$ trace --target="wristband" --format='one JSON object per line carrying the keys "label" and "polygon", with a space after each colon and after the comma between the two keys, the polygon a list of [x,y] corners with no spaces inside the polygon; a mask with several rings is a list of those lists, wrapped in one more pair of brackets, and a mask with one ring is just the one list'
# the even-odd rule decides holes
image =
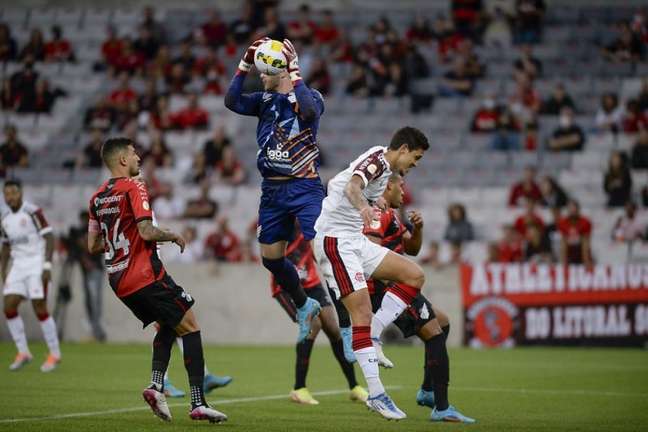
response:
{"label": "wristband", "polygon": [[46,271],[51,271],[52,269],[52,263],[49,261],[45,261],[43,264],[43,270]]}

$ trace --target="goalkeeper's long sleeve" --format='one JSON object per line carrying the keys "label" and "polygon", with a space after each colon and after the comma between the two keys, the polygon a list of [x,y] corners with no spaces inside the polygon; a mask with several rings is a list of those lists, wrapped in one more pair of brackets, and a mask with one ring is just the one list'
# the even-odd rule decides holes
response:
{"label": "goalkeeper's long sleeve", "polygon": [[295,94],[299,108],[299,114],[302,119],[307,122],[310,122],[316,119],[319,114],[315,101],[310,89],[303,83],[303,80],[298,80],[294,85]]}
{"label": "goalkeeper's long sleeve", "polygon": [[246,115],[257,115],[262,95],[261,93],[257,92],[249,94],[243,94],[243,85],[247,73],[238,70],[231,82],[224,99],[224,103],[227,108],[239,114]]}

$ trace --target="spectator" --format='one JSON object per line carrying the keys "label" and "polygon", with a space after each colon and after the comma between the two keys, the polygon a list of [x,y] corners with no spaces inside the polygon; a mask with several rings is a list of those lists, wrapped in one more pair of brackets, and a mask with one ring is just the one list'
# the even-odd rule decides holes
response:
{"label": "spectator", "polygon": [[172,187],[171,185],[160,180],[156,174],[157,169],[152,159],[142,161],[141,167],[141,176],[146,184],[149,193],[150,203],[155,206],[155,202],[159,197],[168,193],[168,189]]}
{"label": "spectator", "polygon": [[145,89],[143,94],[139,96],[138,101],[138,105],[141,111],[145,111],[151,113],[155,111],[157,107],[159,96],[157,89],[157,84],[155,79],[149,79],[146,83]]}
{"label": "spectator", "polygon": [[171,66],[170,72],[165,78],[167,92],[173,94],[185,94],[185,87],[191,82],[191,78],[188,72],[185,68],[182,63],[176,63]]}
{"label": "spectator", "polygon": [[619,24],[617,28],[620,36],[609,45],[603,48],[603,55],[608,61],[621,63],[624,62],[637,62],[643,59],[643,49],[641,39],[634,33],[633,33],[629,23],[624,21]]}
{"label": "spectator", "polygon": [[19,57],[21,61],[25,61],[26,59],[30,58],[34,61],[43,61],[45,57],[45,43],[43,34],[41,30],[35,27],[30,34],[30,38],[28,42],[23,48],[20,53]]}
{"label": "spectator", "polygon": [[111,106],[118,111],[125,111],[132,102],[137,100],[137,94],[130,85],[130,81],[129,76],[126,72],[122,72],[119,77],[119,83],[117,88],[111,92],[108,98]]}
{"label": "spectator", "polygon": [[625,211],[624,215],[618,218],[612,231],[612,240],[619,242],[623,242],[632,243],[639,240],[642,240],[646,229],[646,225],[645,221],[641,221],[637,216],[637,204],[629,200],[625,205]]}
{"label": "spectator", "polygon": [[242,5],[241,16],[232,22],[228,29],[232,35],[234,40],[238,45],[247,43],[251,34],[256,28],[253,21],[253,10],[251,2],[245,1]]}
{"label": "spectator", "polygon": [[554,89],[550,97],[543,102],[540,112],[546,115],[559,115],[562,109],[566,107],[574,111],[576,110],[573,100],[570,95],[566,91],[564,86],[562,83],[558,83]]}
{"label": "spectator", "polygon": [[624,113],[623,111],[623,107],[619,105],[618,96],[614,93],[605,93],[601,98],[601,105],[596,115],[595,122],[598,129],[604,132],[611,132],[615,133],[620,130]]}
{"label": "spectator", "polygon": [[355,54],[353,46],[350,40],[346,34],[340,31],[339,37],[333,41],[330,45],[330,58],[332,62],[339,63],[353,63]]}
{"label": "spectator", "polygon": [[480,107],[473,117],[471,125],[471,132],[492,132],[496,130],[498,121],[499,114],[494,97],[492,96],[487,96],[482,102]]}
{"label": "spectator", "polygon": [[541,201],[540,201],[545,207],[552,208],[563,208],[567,203],[568,198],[566,193],[553,177],[549,176],[544,176],[540,184],[540,190],[542,194]]}
{"label": "spectator", "polygon": [[457,262],[460,258],[462,245],[467,242],[473,241],[475,237],[473,227],[469,220],[468,221],[465,208],[462,204],[457,203],[449,205],[448,209],[448,224],[446,227],[444,235],[444,240],[451,243],[453,262]]}
{"label": "spectator", "polygon": [[414,19],[412,23],[405,33],[405,38],[413,45],[417,43],[427,43],[431,42],[433,35],[432,30],[428,21],[423,15],[417,14]]}
{"label": "spectator", "polygon": [[164,257],[165,261],[191,264],[202,260],[204,253],[204,249],[202,243],[197,240],[197,232],[195,227],[191,226],[186,226],[182,231],[182,236],[185,240],[186,245],[183,253],[181,253],[179,248],[166,248],[164,251]]}
{"label": "spectator", "polygon": [[549,241],[551,245],[554,258],[560,255],[560,251],[561,235],[559,229],[559,225],[562,218],[562,209],[559,207],[553,207],[550,209],[551,215],[551,222],[545,226],[545,236]]}
{"label": "spectator", "polygon": [[0,62],[4,62],[13,61],[16,59],[17,51],[17,45],[15,39],[12,37],[10,28],[5,22],[0,22]]}
{"label": "spectator", "polygon": [[563,108],[560,115],[558,128],[555,129],[551,137],[548,141],[548,149],[555,152],[562,151],[578,151],[582,150],[585,144],[585,135],[581,127],[573,122],[573,111],[569,108]]}
{"label": "spectator", "polygon": [[180,48],[180,52],[178,56],[172,60],[174,64],[181,64],[185,71],[191,71],[196,63],[196,58],[192,50],[192,46],[191,41],[187,40],[182,42]]}
{"label": "spectator", "polygon": [[459,44],[465,39],[456,31],[452,21],[448,20],[442,15],[438,15],[433,24],[433,30],[435,37],[437,40],[437,53],[441,63],[446,63],[451,59],[453,54],[457,51]]}
{"label": "spectator", "polygon": [[525,212],[517,218],[514,223],[514,228],[522,238],[526,238],[529,227],[534,226],[538,227],[543,234],[545,226],[544,221],[536,211],[536,201],[528,198],[525,202]]}
{"label": "spectator", "polygon": [[513,263],[522,261],[523,257],[523,245],[520,234],[510,225],[505,225],[503,228],[503,237],[497,244],[497,261],[505,263]]}
{"label": "spectator", "polygon": [[648,169],[648,129],[643,129],[639,131],[635,144],[634,143],[632,150],[632,169]]}
{"label": "spectator", "polygon": [[420,264],[424,265],[428,265],[436,269],[440,269],[443,265],[440,259],[440,245],[436,240],[432,240],[429,245],[428,250],[425,256],[420,259]]}
{"label": "spectator", "polygon": [[369,92],[368,85],[368,81],[366,71],[362,64],[358,63],[354,63],[352,67],[351,73],[349,79],[346,86],[346,94],[358,97],[363,97],[367,96]]}
{"label": "spectator", "polygon": [[257,33],[260,37],[265,36],[270,38],[270,39],[282,41],[286,38],[287,34],[284,25],[280,22],[278,14],[276,7],[269,7],[265,9],[264,16],[264,26],[257,29]]}
{"label": "spectator", "polygon": [[531,77],[523,73],[516,75],[516,89],[510,100],[510,105],[513,112],[524,120],[524,123],[534,120],[539,112],[542,103],[540,95],[537,90],[534,89]]}
{"label": "spectator", "polygon": [[537,121],[531,121],[525,124],[525,134],[524,139],[523,148],[528,151],[534,151],[538,148],[539,136],[538,125]]}
{"label": "spectator", "polygon": [[519,126],[515,117],[508,107],[500,109],[497,117],[495,133],[493,135],[490,145],[493,150],[503,151],[520,150],[520,141]]}
{"label": "spectator", "polygon": [[644,79],[643,77],[641,90],[637,98],[639,105],[639,109],[642,111],[647,111],[648,109],[648,77],[645,78]]}
{"label": "spectator", "polygon": [[214,167],[219,163],[220,163],[223,157],[223,153],[224,149],[232,145],[231,140],[226,136],[225,127],[221,125],[214,129],[211,139],[210,139],[204,143],[202,152],[207,166]]}
{"label": "spectator", "polygon": [[592,225],[589,219],[580,215],[580,207],[577,201],[570,200],[567,206],[567,216],[562,219],[559,224],[559,230],[562,236],[561,245],[560,261],[562,265],[577,264],[582,264],[590,267],[593,263],[591,248],[591,239]]}
{"label": "spectator", "polygon": [[7,125],[5,128],[5,142],[0,147],[0,165],[3,169],[17,167],[27,167],[29,164],[29,157],[27,148],[18,140],[16,127],[12,125]]}
{"label": "spectator", "polygon": [[142,154],[142,160],[152,159],[156,167],[171,167],[173,164],[173,156],[165,142],[163,134],[158,130],[152,130],[150,133],[151,140],[149,149]]}
{"label": "spectator", "polygon": [[77,158],[76,163],[76,168],[102,168],[103,164],[101,156],[101,150],[103,143],[103,134],[101,129],[97,128],[93,128],[90,137],[90,141],[84,148]]}
{"label": "spectator", "polygon": [[481,22],[483,11],[482,0],[451,0],[451,11],[454,24],[459,34],[466,38],[474,40],[478,39],[481,26]]}
{"label": "spectator", "polygon": [[53,105],[57,97],[66,95],[66,93],[60,89],[56,89],[52,92],[49,88],[49,82],[46,80],[41,78],[36,83],[34,95],[27,95],[21,99],[17,109],[18,112],[27,113],[50,113]]}
{"label": "spectator", "polygon": [[328,95],[330,89],[331,81],[332,81],[325,61],[320,58],[316,58],[313,62],[311,66],[311,72],[306,80],[311,88],[317,89],[323,95]]}
{"label": "spectator", "polygon": [[174,114],[173,115],[173,121],[176,128],[183,129],[204,129],[208,127],[209,123],[209,113],[199,106],[197,94],[191,94],[188,98],[188,106]]}
{"label": "spectator", "polygon": [[107,37],[102,44],[101,50],[103,61],[102,67],[108,67],[113,73],[115,68],[116,69],[121,58],[124,46],[124,41],[118,37],[117,32],[114,26],[110,25],[107,28]]}
{"label": "spectator", "polygon": [[240,163],[232,146],[228,146],[223,149],[221,161],[216,164],[216,172],[219,176],[220,180],[230,185],[235,186],[242,184],[245,180],[246,175],[245,171]]}
{"label": "spectator", "polygon": [[640,109],[638,101],[635,99],[630,99],[626,105],[625,117],[623,119],[623,131],[626,133],[636,133],[642,130],[648,129],[648,114]]}
{"label": "spectator", "polygon": [[146,6],[143,11],[143,18],[140,24],[140,27],[144,27],[150,32],[152,36],[158,43],[162,44],[166,42],[166,32],[164,26],[160,22],[155,19],[155,12],[154,8],[150,6]]}
{"label": "spectator", "polygon": [[463,57],[459,56],[455,58],[453,65],[453,69],[445,73],[442,83],[439,90],[440,96],[469,96],[472,94],[474,87],[474,81],[469,75],[466,69],[466,63]]}
{"label": "spectator", "polygon": [[632,177],[627,162],[627,156],[624,152],[614,151],[611,155],[607,172],[604,177],[604,190],[608,197],[607,204],[608,207],[623,207],[631,199],[632,193]]}
{"label": "spectator", "polygon": [[459,44],[457,52],[457,56],[461,56],[465,62],[465,67],[468,77],[474,80],[483,77],[485,70],[485,66],[480,63],[478,55],[474,52],[474,45],[472,41],[468,39],[466,39]]}
{"label": "spectator", "polygon": [[523,177],[520,181],[512,186],[510,191],[508,204],[512,207],[524,204],[521,200],[525,200],[542,201],[542,192],[536,181],[536,168],[530,165],[525,167]]}
{"label": "spectator", "polygon": [[2,81],[2,86],[0,90],[0,109],[4,111],[5,110],[12,111],[17,107],[17,102],[14,96],[10,78],[4,78]]}
{"label": "spectator", "polygon": [[484,44],[487,46],[505,49],[509,49],[512,45],[511,16],[499,7],[496,7],[491,16],[489,22],[486,27],[483,37]]}
{"label": "spectator", "polygon": [[222,217],[216,221],[216,230],[207,236],[205,243],[205,247],[206,255],[218,261],[229,262],[239,262],[242,258],[241,243],[238,237],[229,227],[228,218]]}
{"label": "spectator", "polygon": [[543,18],[546,9],[544,0],[516,0],[516,6],[515,29],[515,38],[517,43],[532,44],[536,44],[540,42],[542,31]]}
{"label": "spectator", "polygon": [[294,42],[297,41],[305,45],[309,45],[313,42],[314,36],[317,30],[317,26],[311,18],[309,4],[303,4],[299,7],[296,19],[288,23],[287,30],[287,34],[289,39]]}
{"label": "spectator", "polygon": [[533,47],[529,44],[523,44],[520,49],[521,53],[520,57],[514,63],[515,74],[516,78],[522,75],[527,76],[530,80],[534,80],[542,75],[542,62],[537,58],[533,56]]}
{"label": "spectator", "polygon": [[65,62],[71,62],[75,61],[75,56],[70,42],[62,36],[62,28],[58,25],[54,25],[51,30],[52,34],[52,40],[45,45],[45,60],[52,62],[54,61]]}
{"label": "spectator", "polygon": [[147,66],[147,74],[150,79],[167,81],[166,80],[170,77],[172,68],[173,66],[169,48],[167,45],[161,45],[158,50],[156,56]]}
{"label": "spectator", "polygon": [[123,43],[120,57],[117,60],[114,68],[116,73],[126,72],[130,75],[141,73],[146,63],[145,57],[139,52],[134,49],[132,41],[128,38],[123,39]]}
{"label": "spectator", "polygon": [[209,180],[212,174],[214,167],[207,166],[204,154],[199,152],[194,155],[191,167],[189,171],[185,176],[185,183],[199,184],[205,180]]}
{"label": "spectator", "polygon": [[206,219],[214,218],[218,211],[218,204],[209,197],[210,186],[207,181],[202,181],[200,185],[200,196],[195,199],[189,200],[186,205],[183,217],[187,218]]}
{"label": "spectator", "polygon": [[24,98],[33,98],[34,92],[35,94],[36,83],[39,77],[39,73],[34,70],[33,58],[29,57],[25,59],[23,68],[12,75],[10,79],[13,97],[15,102],[18,103]]}
{"label": "spectator", "polygon": [[97,104],[86,111],[84,123],[86,129],[99,129],[103,131],[109,131],[116,122],[116,113],[110,104],[107,98],[101,98]]}
{"label": "spectator", "polygon": [[539,263],[551,263],[553,260],[551,244],[548,238],[541,230],[541,228],[536,225],[530,225],[527,230],[524,246],[524,260],[528,262]]}
{"label": "spectator", "polygon": [[209,13],[209,20],[200,27],[200,31],[207,42],[212,48],[217,48],[225,44],[226,38],[228,31],[227,24],[222,19],[220,13],[217,9],[212,9]]}
{"label": "spectator", "polygon": [[318,25],[315,33],[315,37],[316,41],[320,44],[327,45],[331,45],[338,40],[340,36],[340,32],[337,26],[334,21],[334,16],[332,10],[327,9],[322,12],[322,22]]}
{"label": "spectator", "polygon": [[182,198],[175,195],[173,186],[170,186],[163,191],[155,201],[152,207],[156,217],[165,220],[181,218],[185,212],[185,204]]}
{"label": "spectator", "polygon": [[156,56],[159,49],[160,45],[159,41],[154,38],[150,30],[146,27],[140,27],[138,31],[138,36],[133,43],[133,47],[136,52],[144,58],[146,62],[153,60]]}

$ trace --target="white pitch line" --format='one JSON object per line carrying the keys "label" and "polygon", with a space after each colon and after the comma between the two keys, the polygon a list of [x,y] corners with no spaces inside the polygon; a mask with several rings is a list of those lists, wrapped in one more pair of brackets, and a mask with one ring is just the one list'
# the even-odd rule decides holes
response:
{"label": "white pitch line", "polygon": [[[126,408],[87,412],[81,412],[42,417],[24,418],[8,419],[0,420],[0,424],[43,421],[96,416],[116,414],[150,410],[149,406],[141,406],[137,407]],[[261,401],[285,399],[288,400],[288,394],[281,394],[279,395],[272,395],[252,397],[228,399],[213,401],[214,406],[218,406],[228,404],[244,403]],[[311,392],[315,396],[325,396],[349,393],[349,390],[326,390],[328,391]],[[182,403],[177,403],[167,404],[170,407],[188,406],[187,402]],[[385,389],[398,390],[403,386],[386,386]]]}
{"label": "white pitch line", "polygon": [[490,392],[514,393],[521,394],[536,394],[559,395],[591,396],[630,397],[648,398],[648,393],[617,392],[607,391],[598,391],[579,389],[568,390],[550,389],[534,389],[512,388],[482,387],[460,386],[450,386],[449,389],[451,391],[455,390],[459,391]]}

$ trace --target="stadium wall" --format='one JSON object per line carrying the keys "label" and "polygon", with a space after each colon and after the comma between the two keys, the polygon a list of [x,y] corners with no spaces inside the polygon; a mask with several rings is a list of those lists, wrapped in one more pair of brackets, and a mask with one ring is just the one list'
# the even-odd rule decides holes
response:
{"label": "stadium wall", "polygon": [[[196,298],[196,310],[205,342],[213,344],[294,344],[297,328],[289,320],[282,309],[270,296],[267,272],[258,264],[232,264],[216,266],[212,264],[172,264],[166,266],[175,281]],[[463,329],[462,323],[458,272],[456,268],[449,268],[441,271],[426,271],[426,281],[425,293],[434,304],[447,312],[451,321],[450,345],[460,345]],[[142,331],[140,323],[114,295],[106,283],[103,293],[103,320],[110,342],[150,342],[153,329]],[[73,297],[67,309],[64,325],[64,340],[74,342],[85,341],[90,333],[83,306],[84,300],[79,272],[75,269],[73,276]],[[23,303],[20,309],[30,341],[42,341],[41,331],[30,305]],[[0,322],[0,340],[11,341],[3,313]],[[50,313],[54,310],[57,289],[51,289],[49,297]],[[326,338],[317,338],[322,343],[326,342]],[[59,273],[55,271],[54,281]]]}

